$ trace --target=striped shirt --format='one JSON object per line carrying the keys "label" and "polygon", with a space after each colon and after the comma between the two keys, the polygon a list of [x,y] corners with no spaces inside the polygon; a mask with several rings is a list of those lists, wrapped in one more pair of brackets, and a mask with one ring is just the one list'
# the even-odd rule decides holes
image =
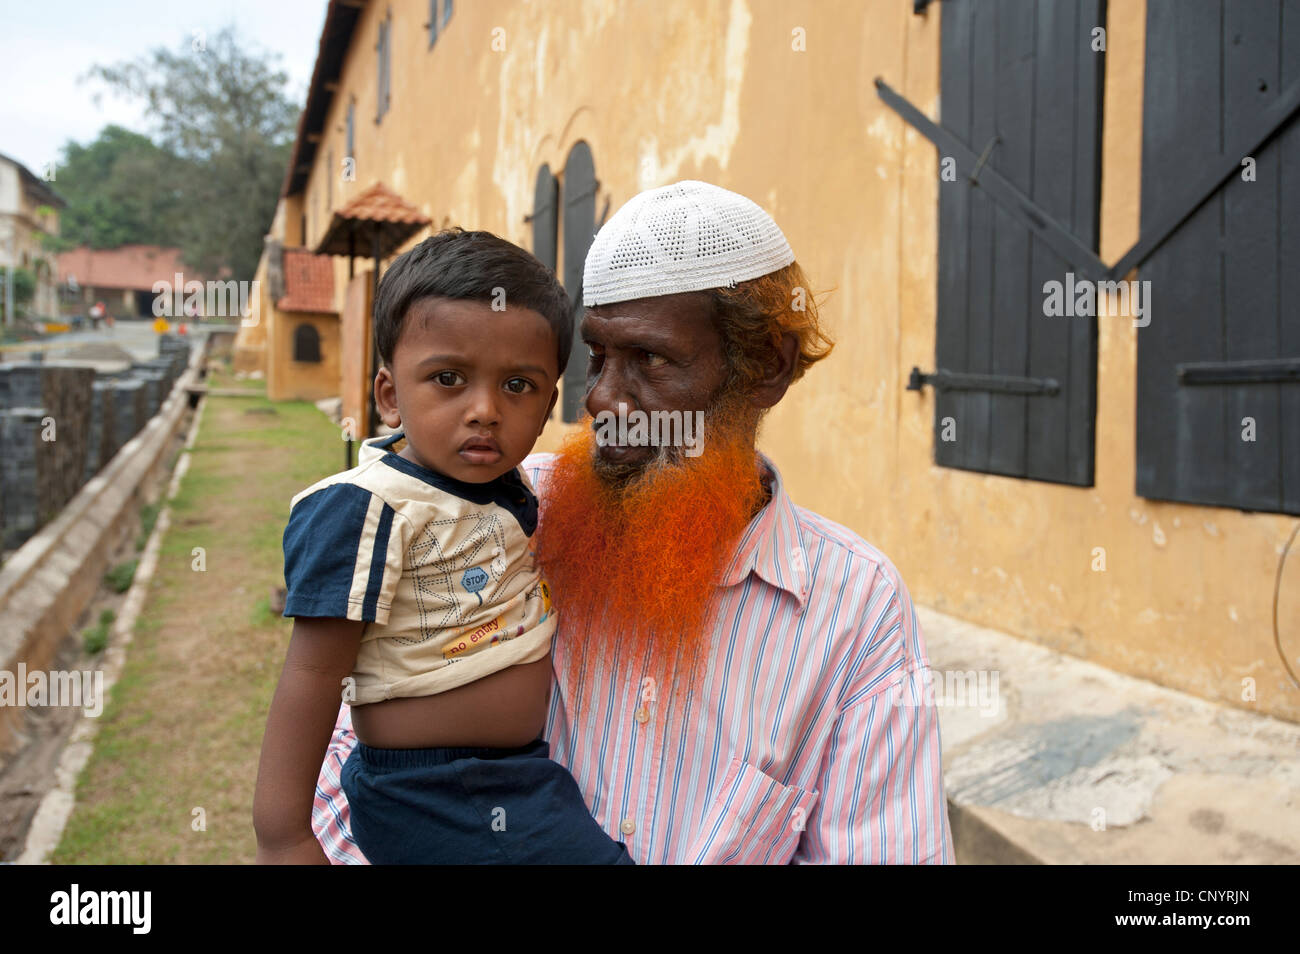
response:
{"label": "striped shirt", "polygon": [[[942,775],[939,721],[932,697],[918,687],[929,667],[923,637],[908,590],[890,560],[852,531],[791,503],[775,466],[762,457],[773,476],[771,500],[750,523],[725,574],[708,668],[682,732],[670,737],[640,711],[643,673],[629,663],[585,686],[583,709],[575,719],[563,677],[567,663],[562,619],[551,653],[555,672],[545,735],[554,759],[573,773],[594,818],[641,863],[954,863]],[[355,742],[347,706],[343,706],[320,774],[313,810],[313,828],[327,856],[337,863],[366,863],[348,830],[348,809],[339,784],[340,771]],[[545,498],[550,455],[532,455],[523,465],[540,497]]]}

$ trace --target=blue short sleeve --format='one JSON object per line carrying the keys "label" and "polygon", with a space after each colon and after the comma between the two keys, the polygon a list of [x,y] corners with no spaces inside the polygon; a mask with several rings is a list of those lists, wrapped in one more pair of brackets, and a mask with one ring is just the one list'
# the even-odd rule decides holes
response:
{"label": "blue short sleeve", "polygon": [[386,623],[400,570],[400,548],[392,546],[394,511],[380,497],[362,487],[347,483],[334,483],[296,500],[283,535],[284,573],[287,591],[284,616],[322,617]]}

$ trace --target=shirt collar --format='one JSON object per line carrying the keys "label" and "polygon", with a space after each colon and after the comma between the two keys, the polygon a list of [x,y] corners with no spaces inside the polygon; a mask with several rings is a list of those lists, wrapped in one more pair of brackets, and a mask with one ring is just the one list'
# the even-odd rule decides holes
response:
{"label": "shirt collar", "polygon": [[392,446],[404,438],[404,432],[399,431],[394,434],[366,439],[361,442],[358,452],[358,464],[365,463],[372,459],[384,456]]}
{"label": "shirt collar", "polygon": [[759,460],[772,476],[770,499],[763,509],[752,519],[738,544],[732,561],[722,578],[722,585],[733,586],[742,583],[750,573],[754,573],[770,585],[790,593],[802,607],[807,598],[809,587],[807,554],[802,544],[797,514],[778,470],[768,457],[759,452]]}

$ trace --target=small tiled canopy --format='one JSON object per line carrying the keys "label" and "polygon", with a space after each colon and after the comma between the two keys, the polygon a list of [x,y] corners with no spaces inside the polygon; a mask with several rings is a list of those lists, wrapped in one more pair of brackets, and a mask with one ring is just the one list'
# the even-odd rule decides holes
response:
{"label": "small tiled canopy", "polygon": [[[333,213],[329,228],[315,250],[317,254],[365,257],[387,257],[431,221],[420,210],[381,184],[377,183]],[[377,252],[374,240],[378,237]]]}

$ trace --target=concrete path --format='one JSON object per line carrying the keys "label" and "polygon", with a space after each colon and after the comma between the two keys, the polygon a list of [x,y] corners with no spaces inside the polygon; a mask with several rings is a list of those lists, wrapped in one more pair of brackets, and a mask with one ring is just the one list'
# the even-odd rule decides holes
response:
{"label": "concrete path", "polygon": [[946,786],[959,862],[1300,864],[1300,725],[1201,700],[918,606],[931,663],[940,715]]}

